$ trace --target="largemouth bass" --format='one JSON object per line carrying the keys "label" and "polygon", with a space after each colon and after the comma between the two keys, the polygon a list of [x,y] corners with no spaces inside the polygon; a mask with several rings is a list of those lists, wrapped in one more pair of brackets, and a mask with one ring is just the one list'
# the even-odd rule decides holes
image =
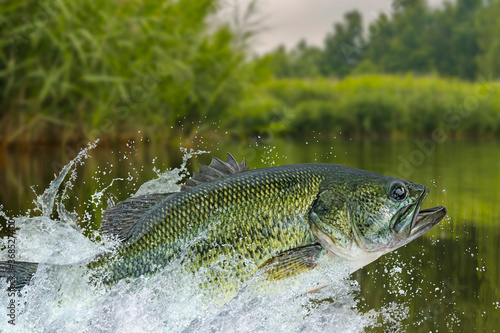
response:
{"label": "largemouth bass", "polygon": [[[428,187],[405,180],[334,164],[305,164],[280,166],[249,170],[244,161],[240,165],[229,153],[226,163],[215,157],[209,166],[205,166],[189,180],[180,192],[133,197],[119,203],[105,212],[101,227],[103,235],[117,236],[121,242],[111,260],[108,254],[101,255],[87,265],[91,269],[99,268],[106,271],[105,283],[113,284],[122,279],[155,274],[173,260],[179,260],[193,272],[210,267],[216,262],[227,266],[230,273],[241,281],[245,281],[260,271],[267,279],[281,279],[312,269],[318,265],[318,256],[325,253],[333,259],[347,262],[354,271],[373,261],[382,255],[406,244],[429,230],[443,219],[447,210],[443,206],[422,210],[422,204],[429,192]],[[15,287],[19,288],[28,283],[36,270],[37,263],[15,262],[0,262],[0,277],[12,276],[15,271]],[[215,270],[211,273],[214,284],[224,279]]]}

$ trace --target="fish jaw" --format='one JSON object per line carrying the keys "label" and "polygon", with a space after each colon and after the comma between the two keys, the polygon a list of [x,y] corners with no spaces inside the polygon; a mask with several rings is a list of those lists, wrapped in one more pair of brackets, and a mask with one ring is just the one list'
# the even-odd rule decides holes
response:
{"label": "fish jaw", "polygon": [[[356,232],[353,240],[348,247],[336,245],[332,238],[323,232],[313,223],[311,223],[311,231],[316,239],[330,255],[343,261],[350,267],[352,273],[378,259],[379,257],[407,244],[413,240],[419,237],[439,223],[446,215],[447,211],[443,205],[437,207],[421,210],[416,213],[411,224],[411,228],[407,236],[397,235],[393,228],[396,241],[390,245],[376,249],[369,249],[363,246],[363,243]],[[417,204],[417,210],[419,210],[424,200],[420,200]]]}
{"label": "fish jaw", "polygon": [[346,264],[350,268],[350,272],[352,273],[374,261],[384,254],[391,251],[382,250],[380,251],[368,251],[358,246],[357,242],[351,242],[348,248],[336,245],[331,237],[330,237],[319,229],[313,224],[311,226],[311,231],[315,238],[332,257],[338,259]]}
{"label": "fish jaw", "polygon": [[418,211],[418,214],[416,213],[410,229],[408,234],[403,235],[399,235],[393,230],[395,240],[392,245],[386,247],[385,254],[395,250],[400,247],[404,246],[425,233],[431,229],[436,225],[446,216],[447,212],[447,208],[443,206],[439,206]]}
{"label": "fish jaw", "polygon": [[397,246],[398,247],[405,245],[415,239],[419,237],[431,229],[436,225],[446,216],[447,212],[446,207],[442,206],[421,210],[416,215],[411,227],[410,234],[406,237],[402,243]]}

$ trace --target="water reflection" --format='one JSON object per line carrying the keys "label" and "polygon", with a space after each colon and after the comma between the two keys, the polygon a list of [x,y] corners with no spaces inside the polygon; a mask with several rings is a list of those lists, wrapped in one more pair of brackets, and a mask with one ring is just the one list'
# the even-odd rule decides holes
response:
{"label": "water reflection", "polygon": [[[460,224],[455,230],[454,237],[439,238],[435,236],[429,238],[423,237],[411,243],[396,253],[389,255],[357,272],[355,276],[362,286],[360,296],[364,300],[363,305],[366,309],[376,308],[389,302],[403,303],[409,307],[409,317],[404,320],[405,331],[410,332],[435,331],[485,331],[492,332],[498,327],[494,318],[499,314],[494,304],[499,298],[498,282],[500,277],[498,273],[498,259],[500,230],[492,227],[479,227],[468,224]],[[443,226],[440,231],[450,231],[449,226]],[[391,266],[396,267],[394,271],[389,271]]]}

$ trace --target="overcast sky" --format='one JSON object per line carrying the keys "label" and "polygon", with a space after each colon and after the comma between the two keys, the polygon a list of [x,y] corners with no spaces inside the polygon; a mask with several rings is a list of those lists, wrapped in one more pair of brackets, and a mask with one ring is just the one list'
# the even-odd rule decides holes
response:
{"label": "overcast sky", "polygon": [[[356,9],[361,12],[365,24],[371,22],[382,12],[391,12],[392,0],[274,0],[258,0],[259,16],[265,18],[263,25],[266,29],[260,33],[254,44],[255,50],[260,53],[273,49],[282,43],[288,48],[293,46],[304,37],[309,44],[321,45],[326,33],[333,30],[333,22],[342,22],[344,13]],[[222,2],[230,7],[238,1],[240,9],[245,8],[251,0],[222,0]],[[438,6],[444,0],[427,0],[433,6]]]}

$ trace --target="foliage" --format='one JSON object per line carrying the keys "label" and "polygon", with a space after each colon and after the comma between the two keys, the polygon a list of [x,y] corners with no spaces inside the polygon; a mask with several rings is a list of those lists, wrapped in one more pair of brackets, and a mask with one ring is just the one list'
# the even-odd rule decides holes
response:
{"label": "foliage", "polygon": [[496,0],[481,10],[481,14],[476,17],[476,25],[478,28],[478,43],[480,48],[483,52],[477,56],[477,60],[479,71],[483,76],[491,76],[496,78],[500,77],[500,18],[500,1]]}
{"label": "foliage", "polygon": [[61,128],[77,135],[86,137],[128,135],[137,129],[138,120],[148,135],[159,134],[172,127],[187,136],[200,121],[208,123],[219,120],[239,98],[245,78],[245,53],[244,40],[239,40],[229,26],[208,24],[218,7],[217,0],[111,1],[97,2],[88,0],[76,1],[52,0],[43,4],[33,0],[25,0],[0,5],[0,50],[0,87],[2,102],[0,129],[4,142],[14,140],[21,134],[25,137],[36,136],[37,140],[62,140],[59,135]]}
{"label": "foliage", "polygon": [[238,130],[248,134],[253,134],[271,129],[281,134],[305,135],[317,132],[336,135],[341,132],[344,136],[365,136],[398,137],[411,135],[428,136],[444,134],[457,137],[500,136],[500,99],[498,83],[490,82],[467,83],[454,79],[432,77],[373,75],[349,77],[338,82],[323,78],[312,80],[286,79],[273,79],[262,85],[259,93],[254,92],[246,97],[242,103],[244,112],[239,113],[232,125],[239,124]]}
{"label": "foliage", "polygon": [[[405,1],[394,1],[390,10],[381,14],[375,21],[370,23],[368,29],[363,29],[362,16],[356,11],[345,13],[344,22],[335,24],[332,32],[328,33],[321,48],[309,46],[302,42],[288,52],[282,46],[266,55],[270,60],[270,66],[277,78],[298,77],[316,77],[317,73],[329,77],[344,77],[351,74],[368,73],[394,73],[405,74],[409,72],[420,74],[430,74],[437,73],[442,76],[474,80],[481,75],[500,77],[499,63],[500,49],[498,37],[500,30],[500,1],[459,0],[455,3],[446,2],[442,7],[428,7],[426,0],[409,0]],[[306,76],[296,73],[313,73]]]}
{"label": "foliage", "polygon": [[323,73],[327,75],[336,74],[340,76],[345,76],[350,72],[351,68],[360,62],[362,55],[361,49],[366,43],[362,34],[362,15],[357,11],[353,11],[345,14],[345,24],[338,23],[334,25],[334,33],[327,34],[324,41],[324,50],[320,65]]}
{"label": "foliage", "polygon": [[[272,52],[249,61],[247,43],[253,32],[237,27],[247,21],[256,8],[252,4],[245,16],[234,25],[214,23],[223,0],[163,0],[122,2],[117,0],[105,2],[54,0],[41,3],[34,0],[8,2],[0,0],[0,145],[16,142],[64,142],[99,137],[116,141],[141,137],[160,138],[170,143],[180,137],[194,137],[197,132],[214,131],[221,127],[240,137],[267,131],[283,135],[302,135],[313,131],[365,136],[392,136],[429,135],[437,127],[456,136],[498,136],[500,129],[500,104],[497,85],[486,89],[484,81],[493,81],[500,76],[500,50],[499,33],[500,1],[460,0],[435,8],[429,7],[424,0],[395,1],[390,14],[382,13],[365,31],[361,14],[355,10],[346,14],[345,21],[334,25],[334,30],[325,37],[323,47],[310,46],[304,39],[291,51],[281,47]],[[488,95],[476,102],[478,89]]]}

